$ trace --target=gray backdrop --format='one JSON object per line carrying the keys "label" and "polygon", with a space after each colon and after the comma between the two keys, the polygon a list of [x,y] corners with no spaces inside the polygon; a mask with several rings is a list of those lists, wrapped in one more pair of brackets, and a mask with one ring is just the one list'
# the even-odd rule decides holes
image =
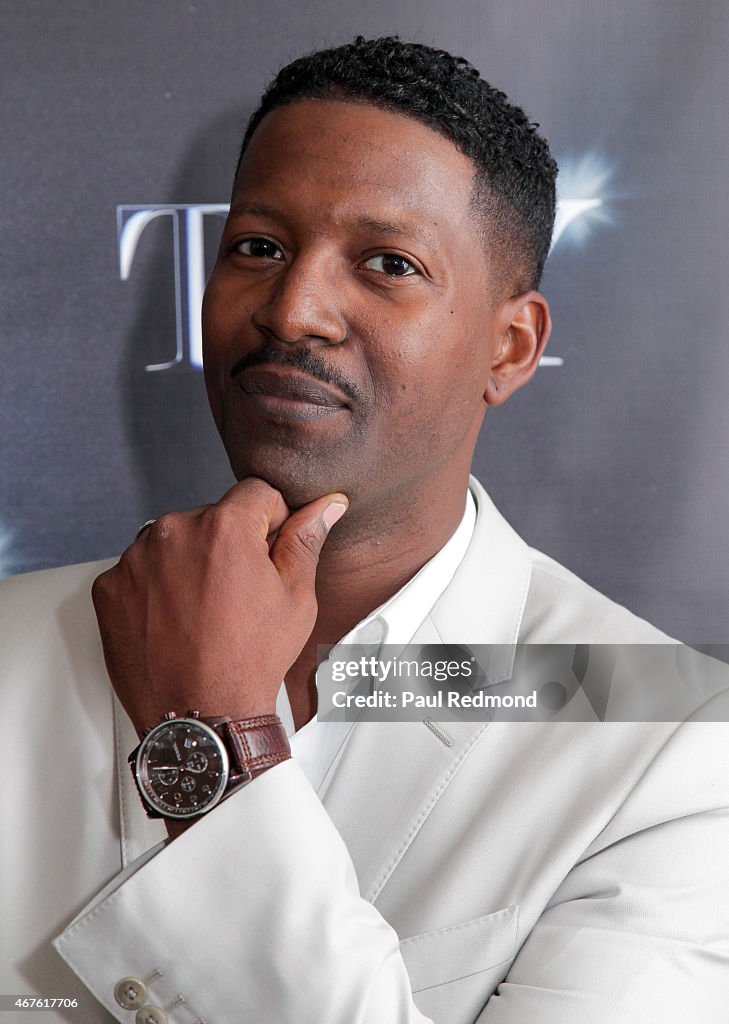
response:
{"label": "gray backdrop", "polygon": [[556,321],[549,354],[562,365],[543,365],[530,386],[488,417],[476,458],[476,471],[510,521],[534,545],[553,555],[600,589],[684,640],[722,642],[729,613],[727,511],[729,258],[726,199],[729,9],[723,0],[554,0],[374,1],[350,10],[333,0],[245,2],[160,0],[102,4],[88,0],[5,0],[0,37],[2,148],[1,459],[0,539],[4,574],[119,553],[142,520],[168,509],[215,500],[232,481],[205,404],[201,373],[195,367],[196,288],[213,256],[221,215],[198,207],[225,204],[242,128],[264,85],[281,64],[306,50],[346,41],[356,34],[394,33],[464,54],[541,124],[562,167],[563,214],[588,206],[565,226],[554,248],[543,285]]}

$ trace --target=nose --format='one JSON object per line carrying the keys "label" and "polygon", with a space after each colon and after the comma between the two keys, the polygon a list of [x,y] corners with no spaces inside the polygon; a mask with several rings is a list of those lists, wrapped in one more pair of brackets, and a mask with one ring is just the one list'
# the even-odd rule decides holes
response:
{"label": "nose", "polygon": [[288,344],[293,344],[305,339],[318,339],[329,344],[338,344],[345,340],[348,330],[341,306],[343,297],[341,284],[333,267],[332,260],[317,256],[300,254],[287,266],[282,268],[271,280],[271,289],[266,302],[255,311],[252,317],[253,323],[265,332]]}

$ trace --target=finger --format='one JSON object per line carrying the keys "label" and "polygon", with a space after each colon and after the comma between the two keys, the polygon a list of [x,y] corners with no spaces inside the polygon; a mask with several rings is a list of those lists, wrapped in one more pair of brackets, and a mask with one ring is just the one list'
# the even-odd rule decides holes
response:
{"label": "finger", "polygon": [[96,577],[92,584],[91,593],[93,605],[98,615],[100,605],[104,600],[107,594],[113,579],[113,574],[112,570],[117,567],[112,567]]}
{"label": "finger", "polygon": [[217,504],[221,508],[250,512],[254,512],[260,519],[264,539],[279,529],[285,520],[289,517],[290,511],[279,491],[260,478],[249,477],[237,483],[224,494]]}
{"label": "finger", "polygon": [[331,528],[347,510],[348,500],[344,494],[334,493],[322,497],[304,506],[288,517],[281,527],[271,550],[270,556],[280,575],[291,590],[307,587],[313,591],[319,555]]}
{"label": "finger", "polygon": [[187,518],[193,518],[199,516],[207,509],[211,507],[210,505],[202,505],[183,511],[171,513],[166,513],[153,519],[147,521],[138,529],[132,544],[135,544],[149,537],[151,534],[157,538],[167,533],[169,524],[171,517],[180,520]]}

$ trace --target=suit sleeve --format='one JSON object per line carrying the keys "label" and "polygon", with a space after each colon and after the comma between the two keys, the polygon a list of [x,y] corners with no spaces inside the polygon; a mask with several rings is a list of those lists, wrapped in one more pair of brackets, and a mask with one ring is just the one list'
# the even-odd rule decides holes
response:
{"label": "suit sleeve", "polygon": [[274,768],[237,793],[105,893],[55,940],[56,949],[100,1002],[121,1022],[133,1022],[135,1013],[118,1005],[113,992],[122,977],[145,979],[156,974],[150,986],[150,1002],[164,1008],[184,998],[166,1014],[170,1024],[239,1024],[243,1020],[328,1024],[428,1024],[414,1004],[396,933],[372,905],[360,897],[355,871],[345,845],[301,770],[292,759]]}

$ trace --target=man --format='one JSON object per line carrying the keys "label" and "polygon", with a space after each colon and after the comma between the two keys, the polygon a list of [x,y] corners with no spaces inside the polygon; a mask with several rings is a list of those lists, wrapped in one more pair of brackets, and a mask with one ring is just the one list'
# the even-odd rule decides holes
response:
{"label": "man", "polygon": [[[28,659],[29,620],[37,631],[40,583],[29,578],[9,584],[7,684],[19,687],[39,753],[27,780],[36,808],[21,848],[39,863],[14,867],[51,901],[43,927],[8,918],[30,935],[15,978],[45,994],[76,993],[86,1020],[144,1021],[415,1022],[510,1024],[724,1020],[729,1002],[727,729],[704,723],[494,722],[325,724],[316,720],[316,646],[342,643],[663,643],[666,638],[521,542],[468,473],[482,417],[532,377],[549,336],[549,306],[537,290],[553,224],[555,165],[533,125],[461,59],[397,40],[358,41],[305,58],[282,70],[250,122],[234,184],[231,209],[204,304],[205,378],[213,413],[238,483],[215,505],[158,518],[94,584],[94,603],[115,703],[105,681],[86,588],[97,567],[44,576],[46,608],[34,659]],[[236,770],[252,766],[253,780],[220,793],[194,786],[202,743],[217,751],[223,735]],[[174,810],[192,798],[211,802],[203,813]],[[293,759],[276,721],[277,711],[288,725]],[[198,712],[215,737],[195,725]]]}

